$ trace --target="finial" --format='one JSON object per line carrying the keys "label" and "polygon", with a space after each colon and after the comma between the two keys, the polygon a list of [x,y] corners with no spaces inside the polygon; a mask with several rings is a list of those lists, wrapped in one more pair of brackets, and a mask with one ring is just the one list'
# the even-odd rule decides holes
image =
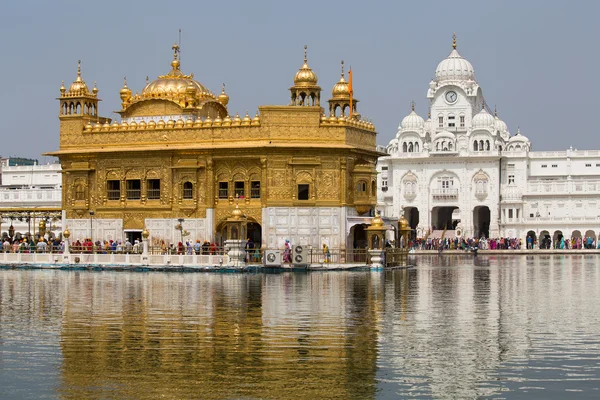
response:
{"label": "finial", "polygon": [[304,63],[307,63],[307,45],[304,45]]}
{"label": "finial", "polygon": [[149,78],[150,77],[146,76],[146,84],[150,83],[149,82]]}
{"label": "finial", "polygon": [[124,87],[127,87],[126,75],[125,77],[124,75]]}
{"label": "finial", "polygon": [[225,92],[225,83],[222,83],[222,94],[226,93]]}
{"label": "finial", "polygon": [[495,104],[494,109],[494,116],[497,117],[497,109]]}
{"label": "finial", "polygon": [[521,134],[520,131],[520,126],[518,126],[517,133],[516,134],[517,136]]}
{"label": "finial", "polygon": [[411,110],[414,111],[415,109],[415,104],[414,100],[412,101],[411,102]]}
{"label": "finial", "polygon": [[178,55],[180,51],[180,47],[176,42],[172,47],[172,48],[174,51],[174,59],[176,60],[178,59]]}
{"label": "finial", "polygon": [[482,104],[481,110],[484,110],[485,108],[485,99],[484,101],[483,99]]}
{"label": "finial", "polygon": [[344,62],[342,59],[341,64],[341,76],[344,77]]}
{"label": "finial", "polygon": [[453,49],[456,49],[457,45],[456,38],[456,34],[454,31],[453,36]]}
{"label": "finial", "polygon": [[429,108],[428,113],[428,119],[432,118],[431,117],[431,108]]}
{"label": "finial", "polygon": [[81,77],[81,60],[78,60],[78,73],[77,71],[78,77]]}

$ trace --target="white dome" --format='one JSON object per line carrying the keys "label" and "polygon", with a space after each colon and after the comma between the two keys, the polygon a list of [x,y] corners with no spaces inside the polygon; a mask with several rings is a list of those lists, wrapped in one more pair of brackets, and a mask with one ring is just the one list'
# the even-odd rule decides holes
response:
{"label": "white dome", "polygon": [[401,123],[401,128],[404,129],[420,129],[424,127],[424,119],[420,116],[413,110],[410,114],[403,119]]}
{"label": "white dome", "polygon": [[520,129],[518,129],[516,135],[512,137],[509,139],[509,143],[520,142],[529,142],[529,139],[525,136],[520,133]]}
{"label": "white dome", "polygon": [[495,118],[491,115],[483,108],[480,112],[473,117],[472,124],[473,129],[487,129],[495,127]]}
{"label": "white dome", "polygon": [[436,78],[437,82],[448,81],[475,81],[474,73],[474,69],[470,62],[460,56],[457,50],[454,48],[447,58],[439,63],[436,70]]}
{"label": "white dome", "polygon": [[506,123],[500,119],[496,116],[494,117],[495,121],[495,129],[501,132],[505,132],[509,130],[508,129]]}

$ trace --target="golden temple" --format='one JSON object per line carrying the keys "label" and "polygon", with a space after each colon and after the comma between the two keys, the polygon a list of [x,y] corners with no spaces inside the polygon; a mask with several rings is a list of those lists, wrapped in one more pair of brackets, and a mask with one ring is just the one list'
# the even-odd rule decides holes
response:
{"label": "golden temple", "polygon": [[312,240],[343,248],[350,242],[345,234],[349,217],[359,219],[376,205],[376,160],[381,154],[376,151],[376,134],[373,124],[361,118],[344,76],[343,66],[340,80],[334,85],[327,115],[321,105],[321,90],[316,73],[309,67],[305,48],[303,64],[294,77],[289,105],[261,105],[256,115],[231,115],[227,108],[229,99],[224,86],[217,97],[191,75],[182,73],[178,45],[174,45],[170,71],[149,82],[140,93],[133,93],[125,81],[119,94],[121,99],[120,122],[99,115],[97,85],[91,91],[83,79],[79,63],[76,79],[68,89],[63,84],[60,89],[60,150],[48,154],[59,158],[63,168],[63,206],[66,222],[75,236],[84,236],[90,216],[94,215],[96,237],[121,238],[127,232],[139,232],[147,226],[154,240],[178,240],[172,226],[174,221],[183,217],[196,239],[218,239],[223,223],[231,213],[236,198],[249,221],[249,234],[264,246],[277,245],[276,235],[282,235],[306,244]]}

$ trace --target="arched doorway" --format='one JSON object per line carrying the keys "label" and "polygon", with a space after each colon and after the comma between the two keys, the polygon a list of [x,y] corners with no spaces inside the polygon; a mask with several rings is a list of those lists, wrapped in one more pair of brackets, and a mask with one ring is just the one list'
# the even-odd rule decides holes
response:
{"label": "arched doorway", "polygon": [[592,249],[597,246],[596,245],[596,236],[595,231],[591,230],[587,230],[585,233],[584,244],[585,242],[585,248],[588,249]]}
{"label": "arched doorway", "polygon": [[479,238],[484,236],[489,239],[489,230],[491,218],[490,208],[486,206],[478,206],[473,209],[473,232],[475,237]]}
{"label": "arched doorway", "polygon": [[354,249],[361,249],[368,248],[368,244],[367,237],[365,229],[368,226],[365,224],[354,225],[351,229],[352,247]]}
{"label": "arched doorway", "polygon": [[552,243],[552,239],[549,232],[550,231],[544,230],[540,232],[539,238],[540,244],[540,248],[545,249],[549,249]]}
{"label": "arched doorway", "polygon": [[262,228],[260,224],[256,222],[248,222],[247,227],[248,238],[255,244],[253,245],[260,247],[262,243]]}
{"label": "arched doorway", "polygon": [[536,243],[536,233],[533,231],[528,231],[527,234],[526,241],[527,249],[533,249]]}
{"label": "arched doorway", "polygon": [[564,237],[562,231],[558,230],[557,229],[554,233],[552,238],[553,246],[556,249],[560,249],[562,245],[562,249],[565,246],[561,244]]}
{"label": "arched doorway", "polygon": [[582,242],[582,236],[580,231],[578,230],[574,230],[571,235],[570,246],[572,248],[581,248],[583,243]]}
{"label": "arched doorway", "polygon": [[[454,230],[456,226],[460,221],[459,211],[457,206],[445,206],[443,207],[433,207],[431,212],[432,218],[431,218],[433,230]],[[456,215],[459,218],[455,218]]]}
{"label": "arched doorway", "polygon": [[414,207],[405,207],[404,210],[404,216],[408,222],[409,226],[411,229],[411,239],[415,239],[416,237],[416,229],[419,223],[420,216],[418,208]]}

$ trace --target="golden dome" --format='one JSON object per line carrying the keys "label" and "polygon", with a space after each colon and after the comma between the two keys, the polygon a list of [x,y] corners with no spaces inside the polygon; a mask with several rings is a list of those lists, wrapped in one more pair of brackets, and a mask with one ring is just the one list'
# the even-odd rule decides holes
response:
{"label": "golden dome", "polygon": [[94,86],[92,90],[93,94],[96,95],[97,95],[97,94],[99,90],[97,87],[96,81],[94,81]]}
{"label": "golden dome", "polygon": [[380,216],[378,211],[377,211],[371,223],[371,227],[381,227],[385,224],[384,223]]}
{"label": "golden dome", "polygon": [[127,84],[126,77],[124,77],[124,85],[123,87],[120,91],[120,97],[123,102],[124,102],[128,101],[131,97],[132,92],[130,88],[128,88]]}
{"label": "golden dome", "polygon": [[149,236],[150,235],[148,230],[144,227],[143,231],[142,232],[142,237],[145,239],[147,239]]}
{"label": "golden dome", "polygon": [[70,236],[70,232],[68,228],[69,227],[66,227],[63,233],[63,237],[66,239],[68,239]]}
{"label": "golden dome", "polygon": [[249,114],[247,110],[246,113],[244,117],[241,122],[241,125],[246,126],[250,125],[251,123],[251,117],[250,119]]}
{"label": "golden dome", "polygon": [[65,96],[64,95],[66,91],[66,89],[64,85],[64,79],[61,84],[60,91],[61,95]]}
{"label": "golden dome", "polygon": [[400,230],[407,230],[409,229],[408,224],[408,222],[404,216],[403,214],[399,220],[399,224]]}
{"label": "golden dome", "polygon": [[81,76],[81,62],[79,59],[78,64],[78,69],[77,76],[76,80],[72,83],[69,89],[68,94],[73,95],[83,95],[90,94],[89,90],[86,83],[83,80]]}
{"label": "golden dome", "polygon": [[222,91],[220,95],[218,96],[218,100],[222,105],[227,106],[227,105],[229,101],[229,97],[225,92],[225,85],[223,82],[222,87]]}
{"label": "golden dome", "polygon": [[232,213],[231,218],[234,219],[241,219],[245,217],[245,216],[243,212],[239,207],[239,205],[236,201],[236,206]]}
{"label": "golden dome", "polygon": [[342,60],[342,71],[340,80],[335,84],[332,90],[332,97],[335,98],[341,98],[345,99],[350,97],[349,88],[349,86],[344,77],[343,62]]}
{"label": "golden dome", "polygon": [[294,78],[294,86],[313,86],[317,85],[318,79],[316,75],[312,69],[308,66],[307,61],[307,47],[305,44],[304,49],[304,63],[303,65],[296,74]]}
{"label": "golden dome", "polygon": [[180,69],[180,63],[178,55],[180,46],[174,45],[174,58],[171,63],[172,69],[165,75],[161,75],[155,80],[147,84],[142,91],[141,98],[166,98],[171,99],[183,96],[187,93],[194,93],[195,99],[208,98],[215,99],[214,95],[200,83],[193,79],[193,74],[189,75],[183,74]]}

